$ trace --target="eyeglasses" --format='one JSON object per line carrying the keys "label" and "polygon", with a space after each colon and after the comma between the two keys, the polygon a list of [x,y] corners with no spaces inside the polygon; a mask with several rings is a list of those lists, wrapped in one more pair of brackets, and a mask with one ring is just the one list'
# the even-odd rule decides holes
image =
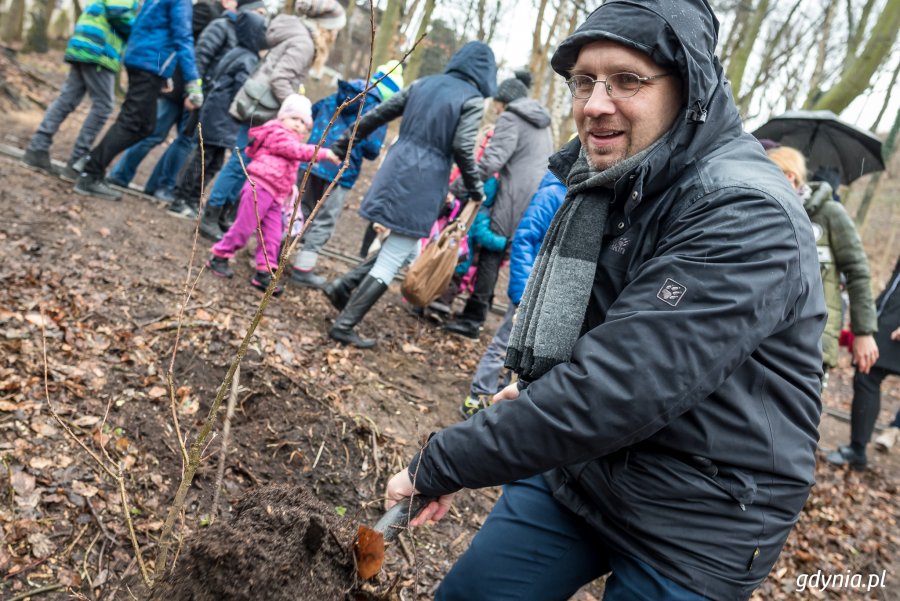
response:
{"label": "eyeglasses", "polygon": [[599,82],[603,84],[609,97],[615,99],[622,99],[629,98],[635,95],[646,81],[650,81],[671,75],[669,72],[652,76],[641,77],[634,73],[624,72],[610,75],[604,80],[594,79],[586,75],[576,75],[567,80],[566,83],[574,99],[584,100],[589,99],[593,93],[595,85]]}

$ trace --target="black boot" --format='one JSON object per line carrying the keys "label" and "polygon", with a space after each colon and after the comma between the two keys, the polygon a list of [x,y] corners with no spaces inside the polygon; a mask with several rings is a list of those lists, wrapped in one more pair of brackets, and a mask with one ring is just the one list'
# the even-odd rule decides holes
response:
{"label": "black boot", "polygon": [[216,241],[220,241],[225,234],[219,226],[219,220],[224,208],[223,206],[211,206],[207,205],[204,209],[199,226],[200,233],[207,238]]}
{"label": "black boot", "polygon": [[322,290],[333,306],[340,311],[344,309],[348,302],[353,292],[374,265],[377,255],[377,253],[360,263],[350,271],[325,286]]}
{"label": "black boot", "polygon": [[445,325],[443,329],[450,332],[472,339],[477,339],[479,336],[479,330],[486,318],[489,307],[488,304],[474,299],[470,296],[461,314],[453,321]]}
{"label": "black boot", "polygon": [[388,286],[376,278],[366,275],[348,301],[346,306],[338,316],[329,332],[331,338],[345,344],[351,344],[361,349],[373,348],[377,342],[373,339],[363,339],[353,329],[365,316],[383,294]]}

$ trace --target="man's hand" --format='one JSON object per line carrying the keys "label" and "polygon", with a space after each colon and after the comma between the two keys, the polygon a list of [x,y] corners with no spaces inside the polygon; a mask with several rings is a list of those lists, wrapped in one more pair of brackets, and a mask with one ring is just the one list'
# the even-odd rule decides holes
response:
{"label": "man's hand", "polygon": [[494,395],[492,401],[494,403],[506,400],[517,400],[519,393],[518,382],[513,382]]}
{"label": "man's hand", "polygon": [[330,150],[336,157],[338,157],[339,161],[343,161],[347,154],[348,149],[349,145],[349,137],[343,136],[331,145]]}
{"label": "man's hand", "polygon": [[877,360],[879,356],[879,351],[876,343],[872,335],[861,335],[854,338],[852,354],[854,363],[859,371],[864,374],[868,374],[871,368]]}
{"label": "man's hand", "polygon": [[895,330],[891,332],[890,337],[891,340],[896,341],[900,341],[900,326],[898,326]]}
{"label": "man's hand", "polygon": [[161,91],[162,94],[167,94],[171,93],[174,89],[174,83],[172,79],[168,78],[162,88]]}
{"label": "man's hand", "polygon": [[[413,485],[407,469],[403,469],[392,477],[389,481],[385,493],[385,510],[389,509],[398,503],[403,498],[418,494]],[[437,501],[430,503],[410,522],[410,526],[414,527],[429,523],[435,523],[444,517],[449,510],[453,495],[440,496]]]}
{"label": "man's hand", "polygon": [[190,99],[186,97],[184,100],[183,104],[185,109],[189,111],[192,111],[197,109],[199,107],[197,107],[192,103]]}
{"label": "man's hand", "polygon": [[336,165],[341,163],[342,159],[335,154],[331,149],[320,149],[317,159],[329,162]]}

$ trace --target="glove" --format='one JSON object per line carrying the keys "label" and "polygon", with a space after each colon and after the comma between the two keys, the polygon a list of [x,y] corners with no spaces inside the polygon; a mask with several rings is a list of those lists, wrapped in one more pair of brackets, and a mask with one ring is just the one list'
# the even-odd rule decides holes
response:
{"label": "glove", "polygon": [[331,145],[330,149],[342,162],[345,158],[349,147],[349,136],[343,134],[338,140]]}
{"label": "glove", "polygon": [[202,79],[196,79],[186,83],[185,88],[188,100],[197,108],[201,107],[204,101],[204,98],[202,88]]}

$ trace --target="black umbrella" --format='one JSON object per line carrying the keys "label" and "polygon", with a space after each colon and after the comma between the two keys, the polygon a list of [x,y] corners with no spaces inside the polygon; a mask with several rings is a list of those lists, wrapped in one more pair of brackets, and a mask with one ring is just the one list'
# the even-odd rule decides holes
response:
{"label": "black umbrella", "polygon": [[785,146],[795,147],[806,156],[810,173],[820,168],[834,168],[839,170],[842,183],[848,184],[865,174],[885,170],[882,154],[882,141],[870,132],[842,121],[832,111],[790,111],[772,119],[752,133],[758,139],[772,139]]}

